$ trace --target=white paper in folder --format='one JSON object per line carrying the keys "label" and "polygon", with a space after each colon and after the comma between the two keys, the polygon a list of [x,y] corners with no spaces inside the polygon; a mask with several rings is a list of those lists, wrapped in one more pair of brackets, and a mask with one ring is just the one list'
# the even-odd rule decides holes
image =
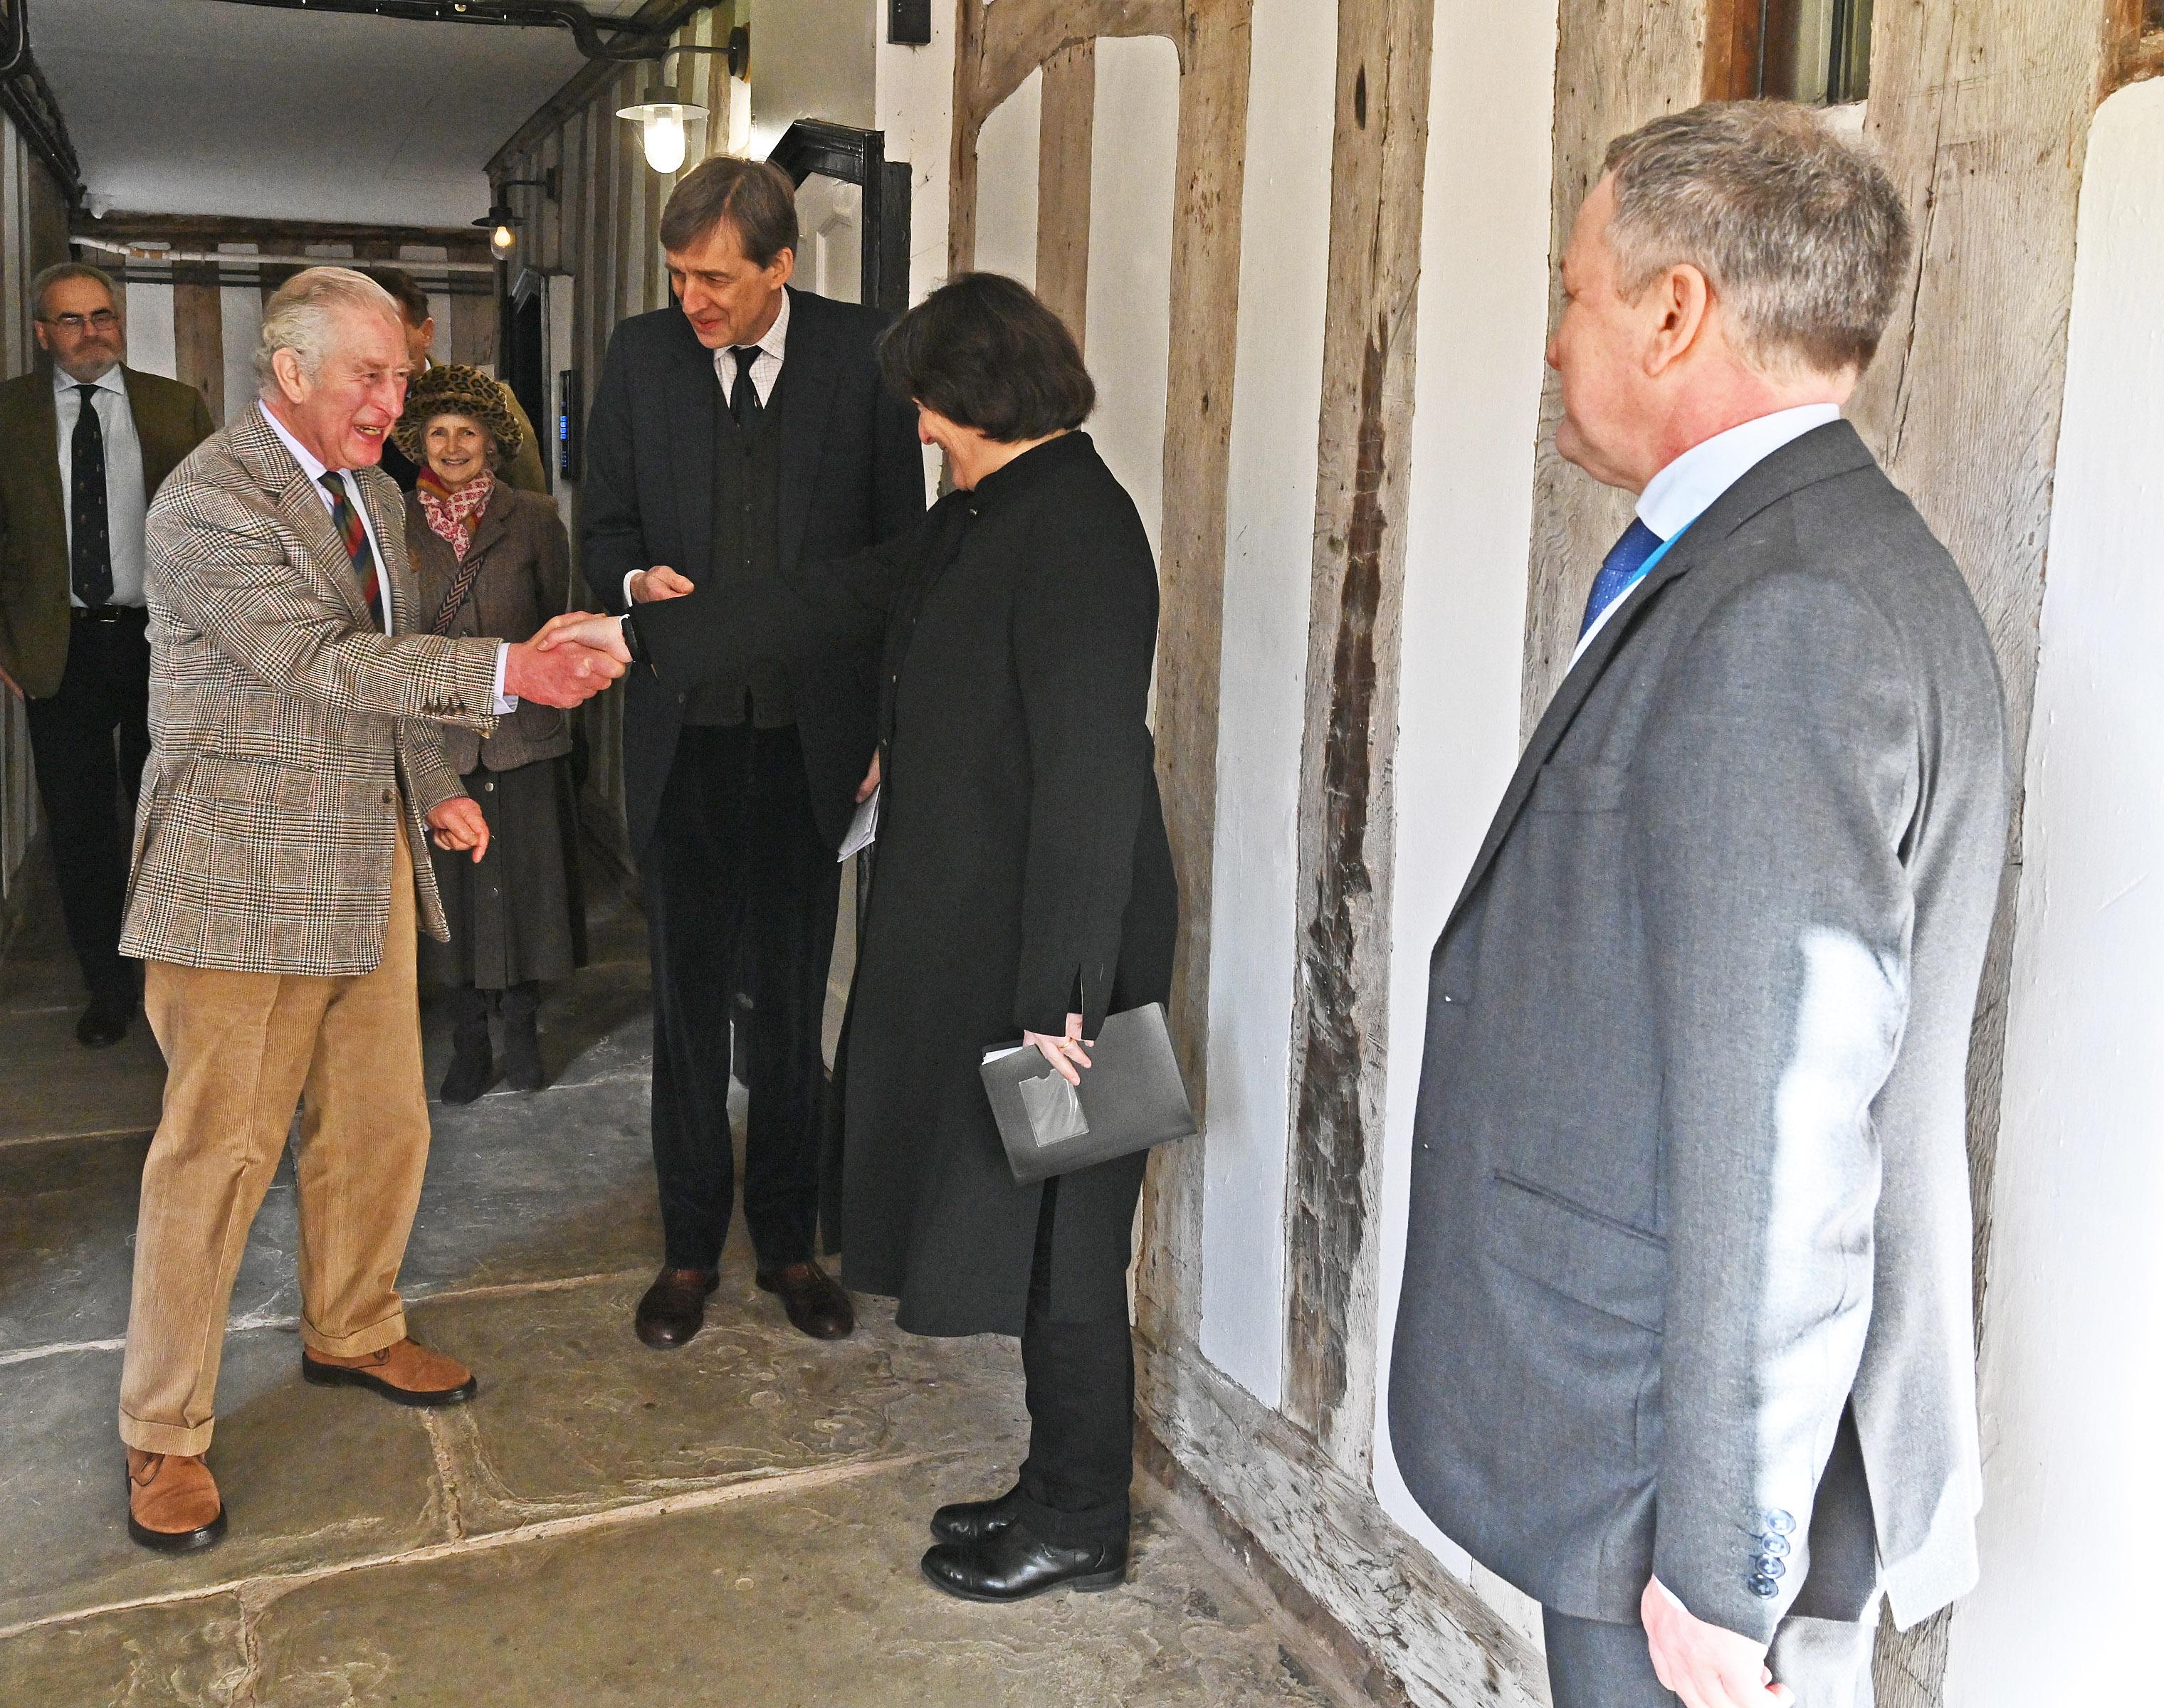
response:
{"label": "white paper in folder", "polygon": [[859,804],[838,853],[838,863],[846,861],[875,841],[881,790],[875,789],[869,797]]}

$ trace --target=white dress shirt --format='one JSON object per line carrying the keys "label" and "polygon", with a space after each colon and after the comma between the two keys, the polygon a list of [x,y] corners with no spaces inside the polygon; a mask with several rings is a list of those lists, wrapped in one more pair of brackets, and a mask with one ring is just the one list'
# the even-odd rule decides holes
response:
{"label": "white dress shirt", "polygon": [[[1636,515],[1647,528],[1669,543],[1757,464],[1801,436],[1841,418],[1838,406],[1825,402],[1786,409],[1743,423],[1710,437],[1671,461],[1653,477],[1639,496]],[[1608,621],[1637,595],[1643,579],[1606,608],[1579,640],[1571,658],[1573,667]]]}
{"label": "white dress shirt", "polygon": [[[750,365],[750,380],[762,408],[769,405],[780,377],[785,354],[786,335],[790,315],[790,293],[785,288],[774,322],[755,346],[759,352]],[[734,346],[725,345],[712,351],[713,364],[724,407],[733,392],[738,370]],[[623,599],[628,608],[633,602],[631,589],[632,579],[643,570],[628,571],[623,584]]]}
{"label": "white dress shirt", "polygon": [[[334,511],[333,497],[321,483],[328,467],[294,436],[271,410],[259,402],[261,415],[297,462],[328,514]],[[361,519],[368,542],[387,588],[382,602],[386,634],[393,633],[393,615],[387,587],[388,574],[386,559],[377,540],[374,520],[350,469],[337,470],[349,501]],[[517,699],[503,693],[508,647],[501,642],[496,651],[493,685],[496,715],[502,715],[517,709]]]}
{"label": "white dress shirt", "polygon": [[[144,603],[145,524],[148,501],[140,443],[131,410],[123,369],[118,364],[95,382],[79,382],[56,368],[54,372],[55,401],[58,421],[57,452],[64,521],[72,561],[72,443],[85,401],[76,386],[88,383],[97,388],[93,401],[103,440],[108,527],[113,584],[111,604],[140,607]],[[70,603],[81,605],[73,593],[71,576]]]}

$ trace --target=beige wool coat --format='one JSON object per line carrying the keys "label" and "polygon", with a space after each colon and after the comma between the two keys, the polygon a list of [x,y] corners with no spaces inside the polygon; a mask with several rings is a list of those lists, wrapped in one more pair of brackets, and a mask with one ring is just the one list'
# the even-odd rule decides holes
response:
{"label": "beige wool coat", "polygon": [[376,629],[319,493],[255,406],[189,456],[160,490],[147,519],[151,754],[142,779],[122,953],[192,967],[324,976],[365,974],[380,964],[389,915],[396,837],[408,838],[423,929],[445,937],[424,815],[464,791],[443,747],[446,724],[485,734],[492,729],[496,641],[420,635],[398,490],[379,469],[359,470],[359,481],[384,561],[394,636]]}

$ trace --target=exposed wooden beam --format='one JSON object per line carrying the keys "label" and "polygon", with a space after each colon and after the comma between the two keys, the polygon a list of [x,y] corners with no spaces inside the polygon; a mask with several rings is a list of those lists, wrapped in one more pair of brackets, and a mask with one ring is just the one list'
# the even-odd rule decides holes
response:
{"label": "exposed wooden beam", "polygon": [[[1295,899],[1299,965],[1292,1039],[1295,1098],[1289,1184],[1284,1412],[1352,1474],[1364,1476],[1373,1450],[1376,1394],[1378,1259],[1373,1232],[1381,1183],[1389,994],[1393,785],[1418,288],[1433,25],[1429,0],[1342,0],[1338,8],[1337,94]],[[1421,1028],[1413,1016],[1403,1030],[1416,1049]]]}
{"label": "exposed wooden beam", "polygon": [[122,243],[161,242],[185,248],[213,249],[223,243],[250,244],[267,251],[274,247],[295,251],[308,244],[350,244],[359,255],[364,244],[385,246],[385,254],[394,254],[401,245],[443,247],[454,259],[487,259],[487,233],[467,226],[439,227],[257,219],[227,216],[177,215],[113,211],[97,219],[79,212],[71,225],[74,235]]}
{"label": "exposed wooden beam", "polygon": [[1035,275],[1037,294],[1062,317],[1079,343],[1085,343],[1090,226],[1096,47],[1092,40],[1062,49],[1045,64],[1039,140],[1039,218]]}

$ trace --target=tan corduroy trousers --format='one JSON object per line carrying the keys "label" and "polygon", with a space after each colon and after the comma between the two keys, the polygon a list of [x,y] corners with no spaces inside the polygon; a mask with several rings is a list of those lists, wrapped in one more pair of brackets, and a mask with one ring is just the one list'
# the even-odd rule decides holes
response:
{"label": "tan corduroy trousers", "polygon": [[169,1066],[162,1117],[145,1161],[118,1417],[123,1441],[144,1451],[199,1455],[213,1438],[214,1395],[230,1297],[250,1226],[276,1171],[298,1102],[302,1113],[296,1156],[302,1343],[318,1351],[350,1357],[394,1344],[407,1333],[396,1281],[421,1190],[429,1138],[416,989],[414,872],[405,836],[397,838],[391,914],[381,963],[368,975],[337,977],[197,969],[152,960],[145,967],[144,1009]]}

